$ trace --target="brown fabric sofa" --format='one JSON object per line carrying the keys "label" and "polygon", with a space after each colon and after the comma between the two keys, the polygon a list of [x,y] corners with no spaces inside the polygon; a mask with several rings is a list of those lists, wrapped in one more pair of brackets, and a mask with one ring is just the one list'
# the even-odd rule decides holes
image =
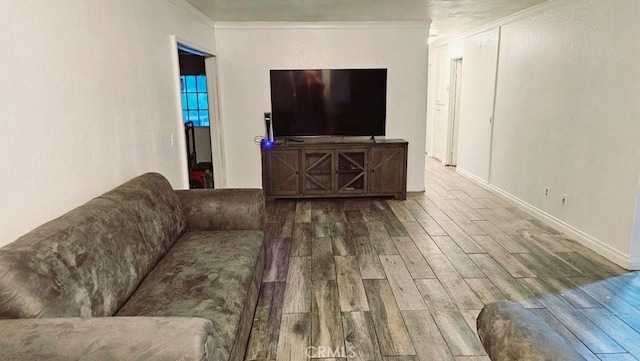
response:
{"label": "brown fabric sofa", "polygon": [[0,360],[243,360],[255,309],[264,266],[264,198],[261,190],[202,190],[174,191],[163,176],[151,172],[136,178],[41,226],[0,249]]}

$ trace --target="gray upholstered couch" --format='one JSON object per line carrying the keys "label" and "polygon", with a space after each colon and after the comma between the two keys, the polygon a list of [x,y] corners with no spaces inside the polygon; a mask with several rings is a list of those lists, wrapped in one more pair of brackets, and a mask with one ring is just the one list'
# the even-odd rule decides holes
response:
{"label": "gray upholstered couch", "polygon": [[206,190],[174,191],[166,179],[159,174],[149,173],[136,178],[41,226],[0,249],[0,360],[243,360],[255,309],[264,265],[264,198],[261,190]]}

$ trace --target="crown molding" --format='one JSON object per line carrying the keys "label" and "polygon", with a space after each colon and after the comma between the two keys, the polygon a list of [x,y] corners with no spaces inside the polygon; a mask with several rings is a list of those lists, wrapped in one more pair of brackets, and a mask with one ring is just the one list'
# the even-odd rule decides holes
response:
{"label": "crown molding", "polygon": [[210,27],[215,27],[215,21],[211,18],[185,0],[165,0],[192,15],[207,25],[212,26]]}
{"label": "crown molding", "polygon": [[215,29],[240,29],[244,30],[251,29],[266,29],[270,30],[277,29],[423,29],[428,30],[431,21],[393,21],[395,22],[383,21],[378,22],[372,21],[346,21],[344,22],[215,22]]}
{"label": "crown molding", "polygon": [[523,10],[511,15],[459,34],[448,36],[444,36],[436,41],[430,46],[435,47],[442,46],[492,29],[500,27],[519,20],[523,19],[551,10],[569,5],[584,0],[549,0],[549,1]]}

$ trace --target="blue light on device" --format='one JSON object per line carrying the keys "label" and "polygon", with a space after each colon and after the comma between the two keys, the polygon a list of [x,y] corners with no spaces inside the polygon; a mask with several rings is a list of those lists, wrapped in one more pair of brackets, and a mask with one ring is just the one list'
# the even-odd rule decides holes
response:
{"label": "blue light on device", "polygon": [[268,148],[268,149],[272,148],[275,143],[274,141],[267,139],[263,139],[262,141],[262,145],[264,148]]}

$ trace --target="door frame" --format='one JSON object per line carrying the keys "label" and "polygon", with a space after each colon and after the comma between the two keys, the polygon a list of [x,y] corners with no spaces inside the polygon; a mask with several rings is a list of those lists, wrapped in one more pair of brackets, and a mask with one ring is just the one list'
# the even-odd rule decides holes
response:
{"label": "door frame", "polygon": [[444,165],[453,166],[457,165],[458,142],[459,128],[460,103],[461,97],[462,67],[463,61],[462,57],[451,59],[450,74],[449,99],[449,109],[447,139]]}
{"label": "door frame", "polygon": [[185,131],[183,131],[184,123],[181,99],[180,74],[178,49],[187,49],[195,54],[205,57],[205,68],[208,87],[208,92],[209,104],[214,104],[213,111],[211,105],[209,108],[210,130],[213,169],[213,173],[215,188],[225,188],[227,182],[223,137],[223,126],[220,114],[219,87],[217,61],[215,52],[208,50],[204,47],[185,40],[175,35],[171,35],[172,53],[172,59],[174,71],[174,80],[177,124],[180,130],[176,138],[181,149],[181,154],[180,161],[183,177],[183,187],[188,188],[189,182]]}
{"label": "door frame", "polygon": [[205,66],[207,81],[210,85],[208,89],[210,104],[214,104],[213,115],[209,106],[210,116],[210,134],[212,154],[212,158],[214,173],[214,180],[215,188],[225,188],[227,184],[225,156],[224,158],[223,124],[220,113],[219,80],[218,74],[217,57],[214,55],[205,58]]}

